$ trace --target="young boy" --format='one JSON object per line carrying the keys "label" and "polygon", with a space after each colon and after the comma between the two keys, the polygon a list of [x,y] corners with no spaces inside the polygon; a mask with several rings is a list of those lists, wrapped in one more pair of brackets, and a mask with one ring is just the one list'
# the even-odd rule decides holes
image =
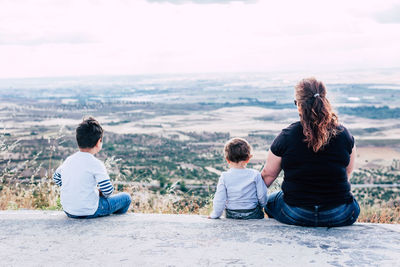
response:
{"label": "young boy", "polygon": [[217,219],[222,215],[224,209],[226,209],[226,217],[236,219],[260,219],[264,218],[263,209],[267,202],[267,189],[259,171],[251,169],[247,169],[246,166],[252,156],[251,153],[251,147],[246,140],[239,138],[233,138],[227,142],[224,148],[224,152],[225,158],[230,168],[227,172],[223,172],[219,179],[213,202],[213,211],[208,218]]}
{"label": "young boy", "polygon": [[76,139],[79,147],[79,151],[68,157],[63,163],[55,172],[53,178],[54,182],[61,187],[61,202],[64,212],[71,218],[92,218],[109,215],[113,213],[120,214],[126,213],[131,203],[131,198],[129,194],[125,193],[121,193],[111,196],[114,190],[105,166],[101,161],[93,156],[102,149],[103,130],[99,123],[94,118],[90,117],[79,124],[76,130]]}

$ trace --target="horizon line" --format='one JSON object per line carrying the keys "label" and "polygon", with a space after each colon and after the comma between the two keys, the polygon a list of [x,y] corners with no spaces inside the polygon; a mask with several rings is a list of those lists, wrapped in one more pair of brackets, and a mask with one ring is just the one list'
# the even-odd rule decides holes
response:
{"label": "horizon line", "polygon": [[335,69],[327,70],[323,70],[311,71],[306,69],[290,70],[279,70],[257,71],[227,71],[199,72],[165,72],[143,73],[136,73],[114,74],[87,74],[77,75],[71,74],[50,76],[46,75],[40,76],[31,76],[9,77],[0,77],[0,81],[9,80],[17,80],[40,79],[48,79],[75,78],[82,77],[80,78],[95,77],[117,77],[140,76],[163,76],[186,75],[202,75],[207,74],[211,75],[226,74],[258,74],[281,73],[288,73],[311,72],[316,74],[327,73],[340,73],[360,71],[361,72],[389,70],[400,70],[400,65],[395,67],[388,67],[366,68],[352,68],[336,70]]}

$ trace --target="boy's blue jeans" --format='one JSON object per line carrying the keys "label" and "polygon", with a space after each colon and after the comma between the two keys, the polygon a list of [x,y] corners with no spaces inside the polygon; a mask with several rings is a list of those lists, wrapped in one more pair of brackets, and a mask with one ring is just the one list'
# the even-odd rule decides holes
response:
{"label": "boy's blue jeans", "polygon": [[78,216],[72,215],[64,211],[68,217],[72,218],[87,219],[105,216],[107,216],[111,214],[123,214],[127,212],[129,208],[131,202],[131,198],[129,194],[127,193],[122,192],[112,196],[108,198],[105,198],[101,196],[99,198],[99,204],[98,208],[94,214],[93,215],[85,216]]}
{"label": "boy's blue jeans", "polygon": [[305,226],[320,227],[334,227],[352,225],[357,219],[360,212],[360,208],[355,198],[352,203],[339,205],[334,207],[326,207],[319,205],[308,208],[292,206],[285,203],[283,199],[283,192],[279,191],[270,195],[266,206],[265,211],[270,218],[274,218],[280,222],[285,224]]}

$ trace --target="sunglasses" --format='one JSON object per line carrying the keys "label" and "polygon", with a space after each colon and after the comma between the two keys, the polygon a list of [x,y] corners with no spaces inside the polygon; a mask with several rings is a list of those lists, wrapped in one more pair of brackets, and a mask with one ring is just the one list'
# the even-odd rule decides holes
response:
{"label": "sunglasses", "polygon": [[294,100],[294,103],[297,107],[297,100]]}

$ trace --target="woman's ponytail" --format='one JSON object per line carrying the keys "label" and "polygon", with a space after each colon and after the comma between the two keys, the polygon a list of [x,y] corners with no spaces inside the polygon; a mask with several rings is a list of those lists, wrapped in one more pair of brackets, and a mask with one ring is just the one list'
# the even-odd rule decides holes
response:
{"label": "woman's ponytail", "polygon": [[326,96],[326,88],[324,84],[314,78],[308,78],[301,81],[296,85],[295,89],[297,105],[298,105],[300,113],[300,120],[303,127],[303,133],[305,137],[304,141],[308,144],[308,147],[313,149],[314,152],[318,152],[328,143],[331,138],[339,133],[338,125],[339,125],[337,116],[332,110],[331,106]]}

